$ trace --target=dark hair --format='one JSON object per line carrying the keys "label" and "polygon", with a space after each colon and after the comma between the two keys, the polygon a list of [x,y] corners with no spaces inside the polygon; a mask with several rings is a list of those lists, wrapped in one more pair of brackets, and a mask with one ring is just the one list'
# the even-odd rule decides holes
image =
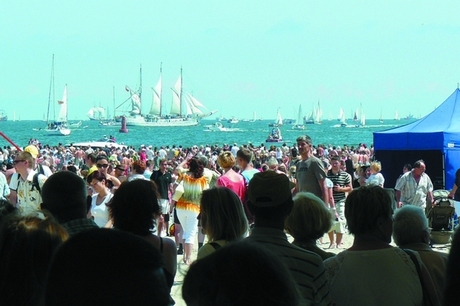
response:
{"label": "dark hair", "polygon": [[165,306],[170,304],[169,292],[162,267],[163,263],[161,254],[154,246],[141,238],[128,233],[112,229],[98,229],[85,230],[71,238],[59,248],[54,257],[51,265],[45,291],[45,305],[51,306],[58,305],[156,305]]}
{"label": "dark hair", "polygon": [[68,236],[67,232],[62,226],[55,222],[50,218],[43,220],[37,217],[29,216],[22,216],[15,214],[11,214],[3,220],[0,232],[0,275],[1,279],[0,284],[1,303],[4,305],[36,305],[42,298],[46,275],[54,252],[58,247]]}
{"label": "dark hair", "polygon": [[42,204],[42,208],[48,210],[61,224],[69,221],[86,217],[87,211],[86,206],[87,188],[84,180],[77,175],[69,171],[62,171],[53,174],[46,180],[42,188],[41,194],[43,202]]}
{"label": "dark hair", "polygon": [[17,208],[8,201],[4,199],[0,199],[0,221],[5,217],[10,214],[12,213],[16,213],[18,211]]}
{"label": "dark hair", "polygon": [[297,136],[296,142],[304,141],[305,142],[310,145],[312,145],[312,141],[311,137],[310,137],[307,135],[303,135],[298,137]]}
{"label": "dark hair", "polygon": [[110,215],[113,220],[114,228],[133,233],[141,236],[148,235],[155,224],[155,217],[161,215],[161,209],[158,203],[159,195],[156,186],[149,180],[134,180],[129,182],[123,182],[116,191],[111,201],[109,209]]}
{"label": "dark hair", "polygon": [[426,163],[421,159],[419,160],[418,160],[415,162],[413,167],[416,168],[420,168],[421,164],[422,164]]}
{"label": "dark hair", "polygon": [[94,180],[97,180],[101,182],[103,180],[105,180],[107,183],[107,179],[104,173],[98,171],[94,171],[89,175],[87,176],[86,180],[88,184],[92,184],[90,183]]}
{"label": "dark hair", "polygon": [[203,176],[204,168],[204,166],[201,160],[197,157],[194,157],[190,159],[189,164],[189,168],[190,170],[193,174],[195,178],[199,178]]}
{"label": "dark hair", "polygon": [[277,256],[269,250],[257,244],[253,244],[248,241],[243,241],[228,245],[209,255],[195,262],[190,268],[185,276],[182,288],[182,295],[187,305],[259,305],[282,306],[298,305],[299,297],[296,285],[287,268]]}
{"label": "dark hair", "polygon": [[91,153],[87,155],[87,159],[91,160],[92,163],[96,163],[96,154],[92,153]]}
{"label": "dark hair", "polygon": [[377,229],[378,223],[378,218],[388,218],[393,214],[392,205],[392,201],[388,193],[382,187],[375,185],[368,186],[362,186],[359,188],[353,190],[347,197],[345,205],[345,215],[349,231],[352,235],[370,233]]}
{"label": "dark hair", "polygon": [[241,158],[242,159],[248,163],[250,163],[253,157],[252,151],[246,148],[242,148],[237,151],[237,158]]}
{"label": "dark hair", "polygon": [[408,163],[404,165],[403,168],[405,168],[410,171],[412,169],[412,165]]}
{"label": "dark hair", "polygon": [[98,156],[97,154],[96,161],[96,162],[101,160],[105,160],[108,161],[108,157],[107,156],[103,154],[99,154]]}

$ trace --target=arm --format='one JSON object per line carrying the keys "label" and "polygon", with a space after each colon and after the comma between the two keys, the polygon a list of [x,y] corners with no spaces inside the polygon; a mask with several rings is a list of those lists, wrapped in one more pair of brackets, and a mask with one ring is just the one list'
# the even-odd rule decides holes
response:
{"label": "arm", "polygon": [[326,180],[325,178],[318,180],[318,182],[320,186],[322,193],[322,198],[324,202],[325,203],[329,203],[329,194],[327,185]]}
{"label": "arm", "polygon": [[395,195],[398,208],[401,208],[402,206],[402,204],[400,200],[401,196],[401,191],[399,190],[395,190]]}
{"label": "arm", "polygon": [[453,198],[454,198],[454,196],[458,188],[458,186],[454,183],[453,187],[450,193],[449,193],[448,197]]}

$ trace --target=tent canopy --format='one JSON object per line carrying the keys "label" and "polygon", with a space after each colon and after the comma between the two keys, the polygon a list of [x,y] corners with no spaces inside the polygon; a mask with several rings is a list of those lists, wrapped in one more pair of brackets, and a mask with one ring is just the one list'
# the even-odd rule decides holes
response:
{"label": "tent canopy", "polygon": [[[443,159],[442,169],[433,169],[437,172],[440,171],[445,180],[442,185],[437,185],[446,188],[451,188],[453,184],[456,170],[460,168],[460,148],[460,90],[457,88],[447,99],[432,112],[425,117],[411,123],[395,128],[377,132],[374,132],[374,145],[377,159],[383,162],[386,158],[389,152],[393,155],[391,160],[406,161],[407,151],[421,151],[415,155],[422,156],[426,156],[423,152],[432,151],[439,151],[440,155]],[[396,165],[397,170],[389,170],[390,177],[395,177],[394,171],[400,172],[402,165]],[[424,159],[427,164],[427,174],[431,176],[429,171],[430,167],[430,160]],[[392,151],[400,151],[401,155],[398,158],[398,153]],[[385,165],[395,169],[395,165]],[[439,172],[435,175],[439,177]],[[411,160],[410,163],[416,162]]]}

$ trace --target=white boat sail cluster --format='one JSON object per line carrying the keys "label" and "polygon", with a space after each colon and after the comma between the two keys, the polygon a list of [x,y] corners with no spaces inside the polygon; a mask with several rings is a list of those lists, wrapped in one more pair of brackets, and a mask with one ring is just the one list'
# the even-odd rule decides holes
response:
{"label": "white boat sail cluster", "polygon": [[153,99],[150,111],[146,114],[142,114],[142,103],[141,94],[142,90],[136,91],[126,86],[125,89],[130,92],[132,108],[126,119],[127,126],[152,126],[156,127],[165,126],[193,126],[198,125],[201,119],[212,115],[218,111],[208,111],[205,106],[189,93],[183,93],[182,86],[182,71],[176,83],[172,89],[172,102],[169,114],[164,114],[164,104],[162,98],[162,77],[160,68],[160,77],[158,82],[153,89]]}
{"label": "white boat sail cluster", "polygon": [[93,107],[88,111],[87,116],[88,116],[90,120],[96,120],[98,121],[106,119],[105,113],[105,109],[102,107]]}

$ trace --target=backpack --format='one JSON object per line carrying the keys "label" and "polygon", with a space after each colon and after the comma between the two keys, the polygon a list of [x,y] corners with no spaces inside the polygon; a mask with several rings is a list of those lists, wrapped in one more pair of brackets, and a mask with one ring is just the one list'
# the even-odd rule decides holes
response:
{"label": "backpack", "polygon": [[33,191],[35,188],[41,195],[41,188],[38,181],[39,175],[44,175],[44,170],[41,164],[38,164],[38,166],[36,170],[36,172],[33,177],[32,183],[32,187],[31,191]]}

